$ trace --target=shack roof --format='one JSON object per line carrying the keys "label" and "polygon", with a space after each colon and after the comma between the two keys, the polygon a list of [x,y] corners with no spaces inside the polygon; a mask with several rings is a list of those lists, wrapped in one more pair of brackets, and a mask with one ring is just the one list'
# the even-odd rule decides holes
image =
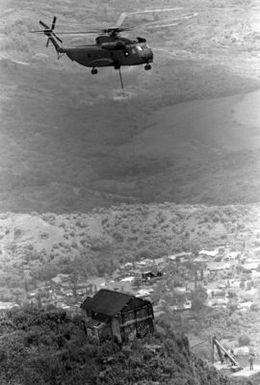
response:
{"label": "shack roof", "polygon": [[219,251],[218,249],[212,250],[204,250],[204,249],[200,251],[199,254],[200,255],[205,255],[210,257],[214,257],[218,255]]}
{"label": "shack roof", "polygon": [[174,261],[178,259],[183,259],[181,258],[185,259],[192,256],[192,252],[182,252],[172,255],[168,255],[170,256],[166,257],[172,261]]}
{"label": "shack roof", "polygon": [[106,289],[102,289],[95,294],[93,298],[87,297],[85,301],[81,304],[81,308],[86,311],[91,311],[109,316],[113,316],[120,312],[126,304],[127,305],[132,299],[136,298],[132,295],[128,294],[110,290]]}
{"label": "shack roof", "polygon": [[208,265],[208,270],[213,271],[228,270],[232,268],[232,264],[228,263],[229,262],[225,263],[221,263],[213,262],[209,264]]}

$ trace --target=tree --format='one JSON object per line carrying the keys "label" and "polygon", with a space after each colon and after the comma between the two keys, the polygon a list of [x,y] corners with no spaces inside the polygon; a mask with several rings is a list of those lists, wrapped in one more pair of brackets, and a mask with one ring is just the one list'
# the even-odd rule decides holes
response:
{"label": "tree", "polygon": [[174,298],[176,303],[179,308],[183,308],[184,305],[186,301],[186,293],[178,292],[180,291],[175,290],[173,294],[174,294]]}
{"label": "tree", "polygon": [[73,273],[71,275],[71,281],[73,297],[76,299],[77,299],[77,295],[78,283],[78,273],[77,271],[73,271]]}
{"label": "tree", "polygon": [[37,301],[37,305],[40,310],[42,307],[42,302],[41,293],[37,293],[35,297]]}
{"label": "tree", "polygon": [[238,308],[238,300],[235,296],[234,298],[231,298],[228,303],[227,306],[227,310],[229,311],[229,315],[230,315],[235,312]]}
{"label": "tree", "polygon": [[194,311],[198,312],[201,310],[205,303],[207,299],[207,293],[206,289],[202,286],[200,285],[191,292],[191,298],[192,308]]}
{"label": "tree", "polygon": [[250,337],[247,335],[241,335],[238,340],[239,346],[246,346],[250,344]]}

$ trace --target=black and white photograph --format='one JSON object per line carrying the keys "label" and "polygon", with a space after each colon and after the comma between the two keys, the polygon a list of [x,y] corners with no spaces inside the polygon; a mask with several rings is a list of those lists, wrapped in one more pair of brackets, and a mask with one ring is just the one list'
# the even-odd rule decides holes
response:
{"label": "black and white photograph", "polygon": [[0,385],[260,385],[260,0],[149,0],[124,2],[117,0],[45,0],[0,0],[0,372]]}

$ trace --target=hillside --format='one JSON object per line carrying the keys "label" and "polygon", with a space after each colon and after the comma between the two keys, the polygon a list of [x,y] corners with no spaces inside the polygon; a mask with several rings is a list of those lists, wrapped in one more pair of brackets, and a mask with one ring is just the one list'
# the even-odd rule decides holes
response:
{"label": "hillside", "polygon": [[[101,69],[97,77],[91,76],[88,68],[81,67],[64,57],[58,61],[53,48],[45,49],[45,37],[30,34],[29,30],[38,28],[39,18],[50,24],[54,13],[57,17],[57,34],[60,29],[75,30],[111,25],[123,11],[131,12],[140,10],[140,3],[134,2],[124,7],[119,1],[80,1],[72,7],[70,1],[34,5],[32,1],[2,1],[0,77],[1,90],[0,171],[0,210],[19,212],[84,212],[95,207],[108,207],[114,204],[162,202],[213,204],[255,203],[259,198],[259,139],[258,92],[248,93],[259,89],[259,67],[258,10],[256,1],[235,1],[215,2],[204,0],[191,2],[174,0],[164,2],[164,7],[181,9],[164,13],[131,16],[125,22],[138,26],[130,35],[146,36],[154,51],[153,71],[148,72],[139,67],[122,69],[126,88],[124,95],[119,88],[118,74],[111,68]],[[196,16],[174,27],[162,28],[157,27],[183,15],[195,13]],[[64,45],[92,42],[95,36],[64,38]],[[162,4],[154,0],[142,2],[142,9],[157,9]],[[143,22],[154,22],[152,29],[145,29]]]}
{"label": "hillside", "polygon": [[77,271],[86,276],[110,274],[121,264],[129,261],[147,257],[153,258],[186,250],[194,251],[205,248],[211,249],[217,246],[227,245],[231,249],[238,250],[245,248],[257,257],[259,253],[260,213],[258,205],[214,207],[209,208],[205,206],[183,206],[167,203],[159,205],[124,205],[107,209],[95,210],[87,214],[68,214],[64,215],[46,214],[18,214],[6,213],[0,215],[1,243],[1,271],[2,299],[8,300],[11,291],[15,293],[18,288],[24,288],[25,282],[30,285],[35,286],[37,281],[46,281],[60,273],[70,273]]}
{"label": "hillside", "polygon": [[[2,334],[1,339],[0,357],[3,370],[1,370],[0,377],[1,383],[7,383],[11,385],[24,384],[84,384],[88,385],[101,384],[114,384],[118,385],[128,383],[142,385],[148,384],[195,385],[229,385],[233,383],[218,373],[215,368],[209,366],[204,362],[195,358],[190,352],[188,342],[186,338],[174,334],[170,329],[163,325],[158,325],[154,336],[147,336],[143,341],[137,340],[130,345],[121,349],[115,344],[110,342],[99,345],[93,342],[87,341],[80,324],[80,317],[72,319],[64,312],[55,310],[49,311],[40,311],[34,308],[25,308],[11,311],[6,317],[1,319],[0,325]],[[247,382],[240,382],[241,385]]]}

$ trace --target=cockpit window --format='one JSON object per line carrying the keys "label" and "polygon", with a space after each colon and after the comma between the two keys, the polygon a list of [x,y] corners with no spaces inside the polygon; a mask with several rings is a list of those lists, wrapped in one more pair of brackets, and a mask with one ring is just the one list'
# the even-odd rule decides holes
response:
{"label": "cockpit window", "polygon": [[142,51],[142,47],[139,45],[136,46],[137,50],[141,52]]}

